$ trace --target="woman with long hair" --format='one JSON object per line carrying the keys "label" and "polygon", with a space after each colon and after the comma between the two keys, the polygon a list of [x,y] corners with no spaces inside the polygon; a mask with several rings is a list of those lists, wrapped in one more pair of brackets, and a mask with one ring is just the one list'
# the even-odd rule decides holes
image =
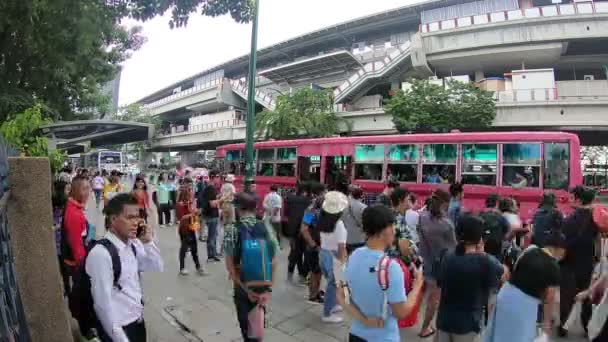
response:
{"label": "woman with long hair", "polygon": [[344,319],[336,314],[343,309],[337,305],[336,289],[336,281],[334,273],[334,264],[336,261],[342,264],[346,261],[347,251],[346,252],[347,231],[341,219],[342,214],[348,205],[348,199],[343,193],[336,191],[331,191],[325,195],[317,226],[320,232],[321,241],[319,255],[319,259],[322,273],[326,280],[327,284],[324,303],[322,321],[325,323],[340,323]]}
{"label": "woman with long hair", "polygon": [[135,198],[137,199],[138,203],[140,217],[147,222],[148,216],[148,211],[150,207],[150,202],[149,198],[148,189],[144,176],[137,176],[134,185],[132,193]]}
{"label": "woman with long hair", "polygon": [[188,272],[185,268],[185,256],[188,249],[192,256],[197,271],[199,275],[204,275],[205,272],[200,263],[198,255],[198,248],[197,244],[196,233],[200,228],[200,223],[198,219],[199,214],[194,201],[193,184],[191,178],[184,178],[179,193],[176,206],[176,217],[178,224],[178,231],[181,244],[179,252],[180,272],[181,275],[187,275]]}
{"label": "woman with long hair", "polygon": [[432,194],[426,211],[421,214],[420,221],[418,228],[418,234],[420,241],[420,253],[426,265],[423,269],[424,273],[426,293],[426,310],[423,322],[419,336],[423,338],[430,337],[435,333],[435,329],[430,326],[436,311],[440,296],[440,289],[437,285],[436,278],[437,269],[440,264],[443,257],[447,252],[454,250],[456,243],[456,237],[454,225],[449,219],[447,215],[448,207],[450,200],[450,196],[445,190],[437,189]]}

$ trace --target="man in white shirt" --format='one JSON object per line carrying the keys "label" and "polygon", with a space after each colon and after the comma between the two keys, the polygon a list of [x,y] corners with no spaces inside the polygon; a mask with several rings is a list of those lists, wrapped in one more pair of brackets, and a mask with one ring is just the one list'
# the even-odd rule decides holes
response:
{"label": "man in white shirt", "polygon": [[270,185],[270,193],[268,193],[264,199],[263,204],[265,211],[264,218],[264,222],[271,225],[275,232],[277,239],[280,244],[281,220],[281,210],[283,205],[283,201],[282,197],[278,193],[278,185]]}
{"label": "man in white shirt", "polygon": [[93,247],[86,259],[85,269],[90,278],[94,309],[101,325],[98,329],[99,336],[103,342],[146,342],[146,330],[143,318],[143,296],[139,273],[147,271],[163,271],[163,261],[158,248],[153,241],[152,232],[140,219],[137,199],[129,194],[119,194],[112,198],[104,209],[109,227],[105,236],[116,248],[120,259],[121,271],[119,277],[115,283],[112,259],[108,248],[100,245]]}

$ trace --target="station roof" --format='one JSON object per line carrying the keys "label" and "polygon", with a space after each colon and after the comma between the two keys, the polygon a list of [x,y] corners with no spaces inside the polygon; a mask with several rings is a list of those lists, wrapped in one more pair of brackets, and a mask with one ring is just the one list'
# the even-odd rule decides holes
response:
{"label": "station roof", "polygon": [[[272,60],[289,58],[289,51],[301,49],[334,39],[346,39],[350,36],[397,25],[405,27],[409,25],[416,25],[420,23],[420,11],[475,1],[473,0],[431,0],[416,4],[404,6],[343,22],[301,35],[258,50],[258,66]],[[247,54],[230,60],[200,72],[161,89],[141,99],[136,103],[146,103],[170,95],[173,89],[192,82],[196,79],[207,74],[224,69],[228,77],[237,70],[241,69],[246,70],[248,65],[249,55]]]}
{"label": "station roof", "polygon": [[331,74],[333,72],[342,72],[359,67],[362,65],[351,53],[345,50],[337,51],[301,60],[260,71],[258,75],[266,77],[276,83],[286,82],[291,83],[295,83],[304,80],[316,77],[314,76]]}
{"label": "station roof", "polygon": [[77,121],[69,121],[59,122],[40,127],[42,134],[55,142],[58,149],[65,150],[69,152],[81,150],[84,143],[87,144],[92,148],[121,144],[137,142],[151,139],[154,135],[154,126],[151,124],[122,121],[100,120],[81,120]]}

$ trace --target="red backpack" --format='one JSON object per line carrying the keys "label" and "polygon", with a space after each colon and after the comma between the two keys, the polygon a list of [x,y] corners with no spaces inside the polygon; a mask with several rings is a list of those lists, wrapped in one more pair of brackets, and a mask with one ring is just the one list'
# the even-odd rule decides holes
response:
{"label": "red backpack", "polygon": [[[389,282],[389,274],[388,270],[391,262],[393,260],[398,263],[402,270],[404,275],[404,283],[406,294],[410,294],[413,287],[413,277],[408,267],[398,258],[391,258],[385,255],[379,260],[378,275],[378,281],[384,297],[383,302],[383,318],[386,318],[388,314],[388,303],[386,293],[390,285]],[[417,324],[418,315],[422,300],[422,291],[417,299],[413,310],[408,317],[405,318],[398,321],[399,328],[406,328],[414,326]]]}
{"label": "red backpack", "polygon": [[593,207],[592,212],[593,220],[594,222],[597,226],[600,232],[604,233],[608,233],[608,209],[604,206],[599,204],[595,204]]}

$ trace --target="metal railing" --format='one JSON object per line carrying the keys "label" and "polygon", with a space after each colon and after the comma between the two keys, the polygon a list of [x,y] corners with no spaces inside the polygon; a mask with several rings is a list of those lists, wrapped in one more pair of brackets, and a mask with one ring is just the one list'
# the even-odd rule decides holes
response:
{"label": "metal railing", "polygon": [[608,13],[608,2],[580,2],[582,3],[560,4],[522,9],[500,11],[477,15],[463,17],[444,20],[420,25],[419,31],[423,33],[436,32],[438,31],[485,24],[525,19],[544,17],[551,17],[572,15],[602,13]]}
{"label": "metal railing", "polygon": [[380,76],[408,56],[410,51],[411,43],[409,40],[399,46],[385,57],[382,61],[371,62],[366,64],[334,90],[334,97],[338,102],[347,92],[347,90],[351,89],[359,84],[368,78]]}
{"label": "metal railing", "polygon": [[177,100],[194,94],[202,92],[206,90],[214,88],[222,84],[225,78],[221,78],[212,80],[200,85],[192,87],[161,99],[151,103],[145,105],[144,108],[149,109],[155,108],[160,106]]}
{"label": "metal railing", "polygon": [[29,332],[29,328],[26,321],[15,273],[12,250],[11,249],[9,227],[7,211],[7,202],[10,195],[8,184],[8,156],[16,155],[16,152],[8,147],[0,137],[0,180],[1,182],[0,191],[0,290],[2,293],[2,300],[0,300],[0,341],[30,342],[31,338]]}
{"label": "metal railing", "polygon": [[170,131],[159,132],[156,137],[164,137],[180,135],[185,134],[199,133],[207,132],[222,128],[230,128],[243,125],[246,123],[245,118],[235,118],[206,123],[202,124],[192,125],[183,126],[184,130],[172,132]]}
{"label": "metal railing", "polygon": [[[256,89],[255,96],[256,96],[256,100],[262,104],[267,108],[272,110],[275,106],[275,102],[273,96],[264,92],[259,89]],[[246,99],[248,94],[248,86],[247,82],[243,82],[238,80],[229,80],[233,90],[234,91]]]}
{"label": "metal railing", "polygon": [[[498,103],[542,102],[561,101],[608,101],[608,87],[600,87],[599,83],[604,83],[607,81],[556,81],[557,88],[546,88],[524,89],[496,91],[494,96]],[[585,83],[591,83],[588,85]]]}

